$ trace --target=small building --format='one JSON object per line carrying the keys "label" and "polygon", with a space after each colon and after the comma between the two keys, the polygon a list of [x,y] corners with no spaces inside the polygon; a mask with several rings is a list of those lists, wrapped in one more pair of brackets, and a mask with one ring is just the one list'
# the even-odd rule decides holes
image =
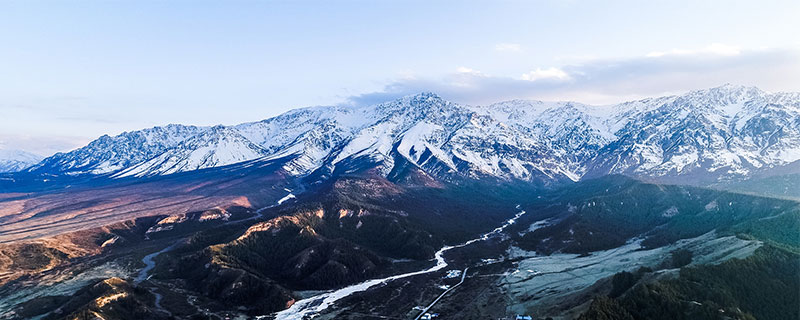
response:
{"label": "small building", "polygon": [[528,315],[516,315],[516,316],[515,320],[532,320],[532,316]]}

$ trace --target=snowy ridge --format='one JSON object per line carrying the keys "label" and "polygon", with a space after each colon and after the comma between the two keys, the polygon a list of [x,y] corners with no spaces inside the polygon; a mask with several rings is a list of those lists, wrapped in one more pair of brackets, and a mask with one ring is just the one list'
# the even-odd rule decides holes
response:
{"label": "snowy ridge", "polygon": [[785,165],[800,159],[800,114],[797,107],[797,100],[786,99],[787,94],[768,94],[755,88],[726,85],[718,88],[694,91],[682,96],[659,99],[657,105],[651,106],[631,115],[626,125],[616,132],[618,139],[602,148],[588,166],[591,175],[601,175],[609,173],[622,173],[634,175],[660,177],[697,175],[725,179],[745,176],[756,170]]}
{"label": "snowy ridge", "polygon": [[28,171],[75,175],[82,174],[101,174],[117,172],[138,164],[157,156],[176,146],[182,141],[205,130],[207,128],[171,124],[163,127],[157,127],[125,133],[112,137],[105,135],[93,141],[86,146],[67,153],[59,153],[47,158],[35,166]]}
{"label": "snowy ridge", "polygon": [[256,159],[267,154],[261,147],[252,143],[234,129],[221,126],[216,126],[182,141],[169,152],[165,152],[147,161],[124,170],[114,175],[115,177],[138,176],[158,174],[166,174],[214,167]]}
{"label": "snowy ridge", "polygon": [[30,153],[18,150],[8,150],[0,149],[0,173],[11,172],[17,172],[32,166],[43,160],[43,157]]}
{"label": "snowy ridge", "polygon": [[616,173],[659,178],[691,176],[714,180],[746,177],[756,171],[785,165],[800,159],[800,93],[767,93],[752,87],[725,85],[682,95],[646,99],[605,106],[593,106],[572,102],[550,102],[515,100],[484,106],[467,106],[446,101],[433,93],[423,93],[376,105],[360,107],[317,107],[297,109],[266,120],[232,126],[201,127],[173,125],[126,133],[113,137],[104,136],[75,151],[49,157],[28,171],[64,174],[109,174],[115,177],[160,175],[227,165],[257,159],[263,160],[286,159],[284,167],[288,173],[301,176],[323,168],[331,170],[341,163],[357,159],[371,159],[385,175],[392,171],[396,159],[401,158],[435,176],[444,177],[455,175],[550,182]]}

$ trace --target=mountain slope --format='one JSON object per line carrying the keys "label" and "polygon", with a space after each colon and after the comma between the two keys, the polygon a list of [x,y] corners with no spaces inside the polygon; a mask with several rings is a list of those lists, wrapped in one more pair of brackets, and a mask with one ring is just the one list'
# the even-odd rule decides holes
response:
{"label": "mountain slope", "polygon": [[228,165],[258,158],[266,155],[266,151],[248,140],[233,129],[222,126],[215,126],[196,135],[181,141],[178,145],[154,158],[120,172],[116,177],[157,175],[167,174]]}
{"label": "mountain slope", "polygon": [[716,181],[746,176],[758,170],[789,164],[800,159],[800,112],[798,94],[768,94],[755,88],[725,85],[720,87],[692,92],[646,105],[644,110],[632,116],[625,126],[614,134],[619,138],[603,147],[588,165],[588,176],[599,176],[610,173],[621,173],[635,176],[654,177],[670,180],[688,182],[682,176],[697,180]]}
{"label": "mountain slope", "polygon": [[58,153],[29,168],[28,171],[40,173],[77,175],[75,174],[100,174],[113,173],[139,164],[163,153],[167,150],[177,145],[183,140],[204,130],[204,128],[172,124],[161,127],[157,127],[136,131],[128,132],[112,137],[105,135],[93,141],[86,146],[66,153]]}
{"label": "mountain slope", "polygon": [[61,175],[110,174],[116,177],[159,175],[227,165],[255,159],[287,159],[285,169],[297,177],[317,172],[323,178],[339,165],[365,161],[380,164],[382,173],[387,176],[394,169],[396,159],[439,177],[488,177],[528,181],[547,184],[613,174],[622,174],[654,180],[703,184],[739,180],[760,172],[786,166],[800,159],[800,93],[767,93],[752,87],[725,85],[715,88],[693,91],[683,95],[646,99],[605,106],[591,106],[573,102],[510,101],[484,106],[466,106],[447,101],[432,93],[423,93],[371,106],[353,107],[317,107],[297,109],[263,121],[210,128],[174,125],[124,133],[114,137],[103,136],[83,148],[55,155],[30,168],[29,172]]}
{"label": "mountain slope", "polygon": [[0,150],[0,173],[11,172],[17,172],[34,165],[43,160],[42,156],[18,150]]}

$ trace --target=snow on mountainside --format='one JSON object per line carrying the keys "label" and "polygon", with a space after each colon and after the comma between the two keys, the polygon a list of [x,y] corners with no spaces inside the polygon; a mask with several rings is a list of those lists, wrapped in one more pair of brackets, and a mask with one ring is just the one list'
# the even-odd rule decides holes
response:
{"label": "snow on mountainside", "polygon": [[252,143],[234,129],[221,126],[216,126],[183,140],[169,151],[142,163],[121,171],[116,177],[137,176],[160,174],[166,174],[215,167],[223,165],[241,162],[258,158],[268,154],[260,147]]}
{"label": "snow on mountainside", "polygon": [[56,174],[98,174],[113,173],[134,166],[166,152],[177,145],[185,139],[205,130],[204,128],[172,124],[161,127],[157,127],[125,133],[112,137],[105,135],[93,141],[86,146],[66,153],[59,153],[47,158],[28,171]]}
{"label": "snow on mountainside", "polygon": [[475,177],[487,176],[547,182],[617,173],[662,179],[688,176],[714,180],[744,177],[755,171],[784,165],[800,159],[800,93],[766,93],[756,88],[725,85],[717,88],[694,91],[683,95],[647,99],[606,106],[591,106],[573,102],[510,101],[484,106],[466,106],[446,101],[431,93],[423,93],[376,105],[360,107],[317,107],[297,109],[263,121],[210,128],[173,125],[126,133],[113,137],[104,136],[77,150],[47,158],[29,171],[66,174],[111,174],[115,177],[158,175],[227,165],[249,160],[286,159],[285,169],[291,174],[304,175],[319,170],[329,172],[340,165],[367,160],[388,175],[399,158],[436,176],[465,175]]}
{"label": "snow on mountainside", "polygon": [[723,179],[745,176],[756,170],[785,165],[800,159],[800,100],[796,94],[768,94],[755,88],[726,85],[721,87],[691,92],[685,95],[656,100],[638,112],[631,115],[625,126],[615,133],[618,139],[603,147],[588,165],[589,174],[594,177],[610,173],[622,173],[637,176],[660,177],[664,178],[684,176],[701,179],[706,178]]}
{"label": "snow on mountainside", "polygon": [[42,161],[43,157],[38,155],[18,150],[6,150],[0,149],[0,173],[13,172],[20,171]]}
{"label": "snow on mountainside", "polygon": [[558,163],[563,164],[565,173],[569,175],[572,180],[578,180],[584,172],[584,163],[594,157],[597,150],[615,138],[612,131],[617,122],[606,117],[611,113],[610,107],[590,106],[572,102],[562,102],[550,103],[539,101],[514,100],[477,108],[476,111],[496,119],[533,139],[537,139],[553,152]]}

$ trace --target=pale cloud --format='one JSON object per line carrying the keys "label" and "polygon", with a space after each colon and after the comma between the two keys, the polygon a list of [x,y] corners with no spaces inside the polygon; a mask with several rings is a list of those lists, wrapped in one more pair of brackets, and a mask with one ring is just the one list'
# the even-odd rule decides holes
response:
{"label": "pale cloud", "polygon": [[93,139],[89,137],[69,136],[54,136],[50,135],[46,136],[36,135],[6,134],[0,133],[0,149],[15,150],[21,150],[43,156],[49,156],[57,152],[65,152],[84,145]]}
{"label": "pale cloud", "polygon": [[481,74],[479,71],[469,68],[461,66],[456,69],[456,72],[460,73],[473,74],[477,75]]}
{"label": "pale cloud", "polygon": [[453,86],[457,87],[466,88],[474,87],[480,83],[480,79],[484,78],[488,78],[489,76],[477,70],[470,68],[461,66],[457,68],[455,73],[448,76],[443,80],[449,82]]}
{"label": "pale cloud", "polygon": [[476,72],[475,70],[465,67],[458,67],[457,69],[456,67],[456,72],[461,73],[472,73]]}
{"label": "pale cloud", "polygon": [[362,105],[378,103],[425,91],[431,91],[455,102],[471,104],[483,104],[513,99],[570,100],[593,104],[614,103],[648,97],[675,94],[697,89],[713,87],[728,83],[755,86],[768,91],[800,91],[800,51],[793,49],[767,49],[749,50],[713,45],[690,53],[655,55],[621,59],[599,59],[549,68],[539,68],[518,77],[488,75],[466,67],[458,68],[454,73],[437,78],[418,78],[411,80],[400,79],[385,86],[384,90],[348,97],[348,104]]}
{"label": "pale cloud", "polygon": [[718,43],[714,43],[703,48],[694,50],[682,49],[674,49],[667,51],[657,51],[651,52],[646,55],[648,57],[661,57],[669,55],[690,55],[705,54],[726,56],[730,56],[737,55],[741,53],[741,48],[737,46],[730,45]]}
{"label": "pale cloud", "polygon": [[411,70],[406,70],[408,69],[404,70],[403,70],[397,73],[400,79],[408,80],[412,80],[417,78],[416,74]]}
{"label": "pale cloud", "polygon": [[555,67],[544,69],[538,68],[522,75],[520,79],[528,81],[549,80],[569,80],[570,76],[564,71],[560,69]]}
{"label": "pale cloud", "polygon": [[494,49],[497,51],[504,52],[521,52],[522,48],[520,44],[514,43],[500,43],[495,45]]}

